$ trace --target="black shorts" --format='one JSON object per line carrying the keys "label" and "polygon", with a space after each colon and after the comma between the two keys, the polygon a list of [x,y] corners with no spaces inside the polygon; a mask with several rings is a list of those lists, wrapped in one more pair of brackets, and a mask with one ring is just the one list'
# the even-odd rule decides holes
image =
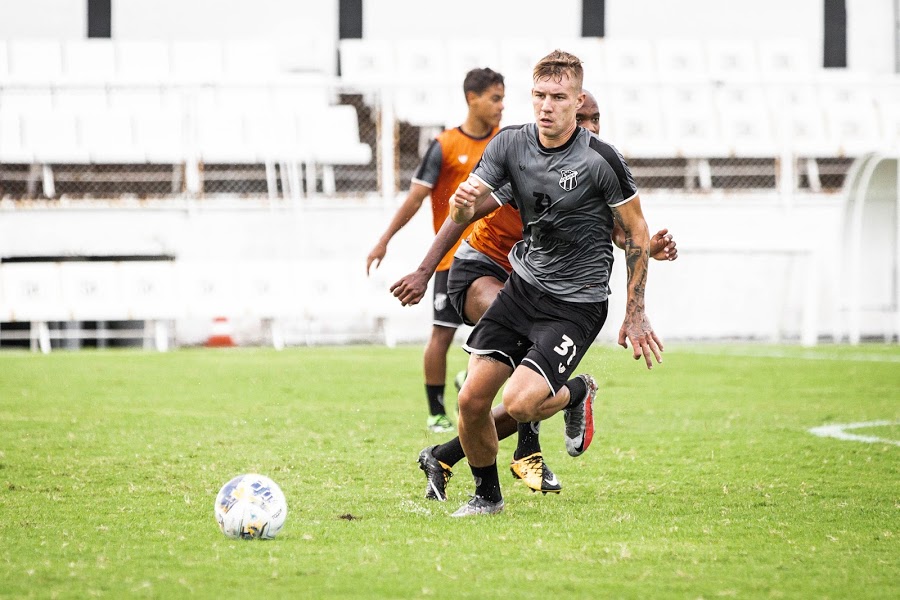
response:
{"label": "black shorts", "polygon": [[434,278],[433,295],[433,325],[451,328],[458,328],[462,323],[462,319],[448,299],[447,291],[449,270],[436,271]]}
{"label": "black shorts", "polygon": [[502,290],[470,334],[463,348],[471,354],[486,355],[509,364],[514,368],[521,364],[541,374],[554,395],[572,377],[581,359],[598,335],[607,317],[608,301],[596,303],[581,303],[565,302],[532,286],[513,273]]}
{"label": "black shorts", "polygon": [[495,278],[502,283],[507,281],[509,274],[499,265],[493,262],[454,258],[449,271],[449,278],[447,284],[447,291],[450,302],[461,317],[463,322],[468,325],[476,324],[466,319],[464,309],[468,288],[478,279],[487,275]]}

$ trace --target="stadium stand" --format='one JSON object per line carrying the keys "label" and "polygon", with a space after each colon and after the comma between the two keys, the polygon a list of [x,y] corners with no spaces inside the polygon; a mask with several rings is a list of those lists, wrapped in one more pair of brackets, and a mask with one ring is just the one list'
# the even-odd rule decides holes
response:
{"label": "stadium stand", "polygon": [[[459,124],[465,113],[460,81],[475,66],[494,66],[508,78],[504,125],[533,119],[528,93],[532,64],[552,46],[571,50],[585,61],[585,83],[601,104],[601,133],[624,153],[641,189],[702,194],[759,192],[760,197],[776,198],[784,190],[839,195],[852,162],[870,153],[900,148],[900,84],[896,77],[820,68],[804,43],[793,40],[580,39],[461,39],[346,40],[286,56],[284,49],[268,40],[195,41],[0,39],[0,202],[101,200],[115,204],[138,200],[258,200],[290,206],[317,196],[324,202],[336,197],[391,199],[390,192],[405,189],[425,147],[437,130]],[[353,272],[352,264],[330,259],[297,276],[310,276],[320,297],[301,298],[299,291],[283,288],[287,264],[220,264],[179,256],[175,261],[84,262],[0,263],[0,323],[35,323],[20,335],[42,350],[78,335],[135,340],[150,347],[165,348],[171,339],[170,322],[182,318],[208,319],[221,314],[260,318],[277,346],[279,323],[295,317],[310,322],[309,339],[332,334],[321,324],[349,307],[338,301],[322,304],[322,295],[348,302],[373,284],[356,276],[340,284],[325,282],[327,268]],[[361,315],[360,329],[372,329],[386,342],[392,339],[389,307],[374,303]],[[297,301],[293,306],[270,302],[267,290]],[[799,260],[805,249],[782,251],[784,261]],[[116,320],[128,326],[84,326]],[[119,272],[118,286],[113,290],[111,272]],[[310,57],[336,56],[336,64]],[[53,324],[71,321],[81,324],[67,328]],[[0,337],[17,334],[4,325]]]}
{"label": "stadium stand", "polygon": [[[92,165],[134,165],[138,163],[181,165],[187,179],[200,180],[194,188],[172,185],[164,193],[216,193],[223,178],[259,190],[254,181],[242,179],[243,165],[260,163],[260,139],[251,144],[250,121],[257,115],[277,115],[291,132],[300,118],[316,112],[321,120],[338,124],[314,145],[311,136],[324,133],[311,127],[295,131],[289,143],[272,144],[286,152],[295,143],[318,151],[298,157],[296,150],[281,156],[270,155],[257,171],[274,168],[273,163],[301,160],[310,165],[307,187],[314,190],[317,184],[335,188],[330,160],[345,165],[368,165],[373,155],[372,147],[360,140],[358,119],[328,93],[333,77],[323,73],[290,73],[279,69],[275,45],[258,40],[212,41],[135,41],[83,40],[60,42],[55,40],[31,39],[0,42],[0,106],[4,123],[0,156],[6,174],[8,165],[37,165],[51,177],[39,195],[53,198],[58,190],[52,179],[70,179],[69,174],[80,171],[84,190],[80,195],[96,196],[96,190],[90,190]],[[124,179],[134,179],[133,194],[153,195],[159,175],[154,170],[120,166]],[[10,196],[9,185],[0,174],[0,191]],[[77,198],[79,186],[68,186],[66,193]],[[141,184],[139,174],[147,171],[153,175]],[[197,165],[227,165],[223,168],[202,168]],[[240,195],[240,189],[233,185],[227,191]],[[208,187],[204,174],[214,175]],[[335,153],[334,145],[349,151]]]}

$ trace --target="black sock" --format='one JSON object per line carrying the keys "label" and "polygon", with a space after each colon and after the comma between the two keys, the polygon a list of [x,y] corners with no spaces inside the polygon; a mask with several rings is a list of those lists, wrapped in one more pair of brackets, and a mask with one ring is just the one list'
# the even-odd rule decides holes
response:
{"label": "black sock", "polygon": [[570,399],[566,408],[571,408],[581,403],[584,399],[587,393],[587,385],[581,377],[577,377],[569,381],[564,385],[570,390]]}
{"label": "black sock", "polygon": [[445,414],[444,397],[445,385],[430,385],[426,384],[425,387],[429,405],[430,414],[432,415]]}
{"label": "black sock", "polygon": [[478,467],[470,466],[476,485],[475,494],[491,502],[497,502],[502,499],[496,462],[486,467]]}
{"label": "black sock", "polygon": [[513,458],[517,460],[541,451],[539,436],[540,421],[534,422],[518,423],[518,440],[516,449]]}
{"label": "black sock", "polygon": [[447,442],[436,446],[432,451],[435,458],[441,462],[446,464],[452,467],[466,456],[462,448],[460,440],[457,437]]}

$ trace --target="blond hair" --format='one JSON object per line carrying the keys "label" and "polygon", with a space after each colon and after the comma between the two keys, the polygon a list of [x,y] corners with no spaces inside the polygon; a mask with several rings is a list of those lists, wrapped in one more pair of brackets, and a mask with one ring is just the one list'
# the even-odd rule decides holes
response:
{"label": "blond hair", "polygon": [[582,61],[574,55],[564,51],[556,49],[538,61],[533,70],[533,81],[551,78],[558,82],[567,74],[577,84],[577,89],[581,90],[583,82],[583,70]]}

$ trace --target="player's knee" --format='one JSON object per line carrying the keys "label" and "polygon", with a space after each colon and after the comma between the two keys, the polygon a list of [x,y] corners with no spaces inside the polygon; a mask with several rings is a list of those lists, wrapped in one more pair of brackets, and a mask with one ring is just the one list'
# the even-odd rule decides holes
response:
{"label": "player's knee", "polygon": [[464,386],[459,392],[457,401],[460,414],[470,418],[478,416],[483,413],[490,413],[490,403],[485,403],[483,399],[470,391]]}
{"label": "player's knee", "polygon": [[535,412],[531,402],[519,395],[508,394],[504,393],[503,398],[503,404],[508,414],[518,422],[527,422],[535,420]]}

